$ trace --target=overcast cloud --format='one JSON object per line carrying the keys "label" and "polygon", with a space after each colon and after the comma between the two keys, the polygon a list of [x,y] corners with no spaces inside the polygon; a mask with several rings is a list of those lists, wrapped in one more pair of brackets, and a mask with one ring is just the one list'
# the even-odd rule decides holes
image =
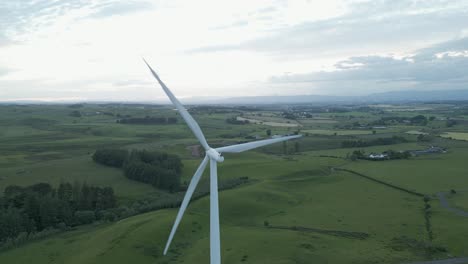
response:
{"label": "overcast cloud", "polygon": [[166,98],[154,82],[141,60],[142,55],[158,70],[166,82],[180,97],[314,94],[351,95],[398,90],[468,89],[468,0],[421,0],[365,1],[340,0],[326,1],[288,0],[266,1],[222,1],[208,0],[190,1],[174,0],[170,1],[60,0],[5,0],[0,2],[0,100],[36,99],[53,100],[105,100],[134,101]]}
{"label": "overcast cloud", "polygon": [[308,85],[324,89],[331,93],[347,93],[351,90],[362,93],[384,92],[390,90],[418,90],[467,89],[468,77],[466,69],[468,69],[468,37],[457,40],[447,42],[423,49],[411,55],[399,56],[382,56],[376,55],[352,57],[336,63],[334,71],[324,71],[301,74],[284,74],[270,78],[270,82],[276,84],[297,84]]}

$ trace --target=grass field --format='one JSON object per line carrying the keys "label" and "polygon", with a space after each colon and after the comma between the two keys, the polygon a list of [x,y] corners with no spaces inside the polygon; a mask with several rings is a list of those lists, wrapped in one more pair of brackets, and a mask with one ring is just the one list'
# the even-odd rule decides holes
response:
{"label": "grass field", "polygon": [[319,129],[311,130],[307,129],[305,130],[301,130],[302,133],[306,133],[322,135],[347,135],[361,135],[372,134],[372,131],[370,130],[323,130]]}
{"label": "grass field", "polygon": [[468,153],[467,149],[452,149],[447,153],[421,156],[406,160],[395,160],[386,162],[360,161],[349,164],[345,167],[372,176],[409,189],[424,193],[431,194],[441,191],[448,191],[451,189],[456,189],[467,185],[467,178],[468,168],[464,166]]}
{"label": "grass field", "polygon": [[465,188],[465,190],[459,190],[454,194],[449,195],[448,198],[451,204],[456,207],[468,212],[468,192]]}
{"label": "grass field", "polygon": [[[300,134],[309,134],[299,140],[238,154],[225,154],[226,162],[219,164],[219,180],[249,177],[249,183],[220,192],[220,214],[223,263],[398,263],[468,255],[468,229],[467,220],[441,207],[435,196],[436,192],[460,191],[450,197],[450,203],[461,209],[468,209],[468,169],[465,165],[468,154],[468,143],[437,137],[430,142],[416,141],[420,131],[444,132],[435,121],[425,126],[395,124],[373,134],[371,130],[337,129],[335,125],[351,125],[355,122],[370,123],[382,115],[412,116],[422,114],[444,117],[444,112],[436,112],[438,106],[407,106],[373,106],[384,114],[353,109],[344,113],[313,113],[313,118],[297,118],[302,127]],[[0,124],[5,128],[0,133],[0,192],[8,185],[27,185],[45,181],[57,186],[62,181],[87,183],[100,186],[113,186],[120,205],[151,197],[155,199],[184,194],[166,192],[126,178],[120,170],[95,164],[90,157],[96,148],[109,146],[130,149],[162,150],[178,155],[183,159],[182,182],[188,182],[202,158],[192,157],[187,147],[198,143],[182,122],[172,125],[128,125],[116,123],[117,116],[177,116],[170,107],[135,105],[84,105],[79,108],[52,106],[0,106]],[[110,223],[97,223],[47,237],[0,253],[0,263],[201,263],[209,262],[209,197],[205,196],[190,205],[167,257],[161,254],[178,209],[165,209],[138,215]],[[267,128],[274,134],[294,133],[297,128],[269,126],[258,124],[234,125],[225,122],[226,118],[236,116],[242,111],[245,117],[271,122],[288,123],[281,115],[283,110],[268,106],[268,110],[251,111],[240,108],[230,112],[222,108],[195,108],[191,110],[212,145],[218,146],[248,141],[251,136],[259,135],[265,137]],[[424,149],[432,145],[448,148],[446,153],[412,157],[406,160],[372,161],[346,159],[355,149],[368,152],[398,151]],[[422,197],[337,169],[347,169],[430,197],[433,242],[429,240]],[[371,140],[395,135],[404,136],[408,143],[360,148],[341,148],[343,140]],[[441,246],[447,252],[430,252],[430,246]],[[74,109],[81,111],[81,117],[69,116]],[[468,131],[467,127],[458,124],[455,131]],[[207,184],[208,177],[206,172],[200,184]]]}
{"label": "grass field", "polygon": [[446,132],[442,134],[441,133],[441,137],[450,138],[458,140],[461,140],[468,141],[468,133],[464,132]]}
{"label": "grass field", "polygon": [[[242,121],[248,121],[251,123],[256,124],[260,124],[268,126],[279,127],[297,127],[300,125],[295,122],[291,122],[286,120],[278,119],[280,120],[274,119],[272,120],[278,120],[276,121],[266,121],[272,119],[270,118],[266,119],[268,120],[261,119],[263,120],[255,119],[251,118],[237,117],[237,120]],[[283,122],[278,122],[281,121]]]}
{"label": "grass field", "polygon": [[73,158],[45,161],[19,167],[1,168],[0,173],[3,177],[0,181],[0,189],[1,193],[6,186],[11,185],[27,186],[33,183],[46,182],[56,186],[62,182],[85,182],[92,185],[103,186],[112,186],[119,198],[126,200],[132,200],[144,197],[150,195],[158,195],[160,192],[149,185],[129,180],[123,176],[122,170],[106,167],[95,163],[91,160],[90,155]]}
{"label": "grass field", "polygon": [[[399,233],[424,242],[423,221],[419,199],[343,173],[330,173],[326,166],[338,163],[335,159],[321,158],[311,163],[305,156],[295,161],[268,160],[259,156],[260,167],[247,159],[234,157],[220,167],[219,175],[229,177],[235,166],[242,166],[252,170],[249,176],[259,180],[255,184],[224,192],[220,194],[223,255],[224,263],[237,263],[246,257],[251,263],[307,263],[311,259],[336,263],[361,263],[371,259],[384,263],[422,259],[425,254],[421,251],[394,251],[394,240]],[[209,198],[204,198],[193,203],[188,212],[174,241],[174,247],[166,258],[160,255],[177,210],[165,210],[134,217],[111,224],[86,228],[60,235],[0,254],[0,260],[8,262],[14,259],[16,263],[49,263],[53,261],[71,263],[127,263],[132,260],[141,263],[176,263],[183,262],[208,263],[208,222]],[[327,230],[339,230],[344,234],[334,235],[294,230],[294,226]],[[345,232],[366,233],[368,237],[354,238]],[[286,169],[291,162],[295,163],[294,170]],[[291,229],[275,229],[276,226],[288,227]],[[264,227],[264,221],[268,221],[271,227]],[[331,194],[340,193],[339,197]],[[405,215],[404,220],[399,217]]]}

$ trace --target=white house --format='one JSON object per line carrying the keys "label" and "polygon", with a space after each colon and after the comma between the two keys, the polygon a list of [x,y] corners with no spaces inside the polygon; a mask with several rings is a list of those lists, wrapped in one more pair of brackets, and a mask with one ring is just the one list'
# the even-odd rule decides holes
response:
{"label": "white house", "polygon": [[386,154],[376,154],[372,153],[367,156],[371,159],[382,159],[387,158],[388,155]]}

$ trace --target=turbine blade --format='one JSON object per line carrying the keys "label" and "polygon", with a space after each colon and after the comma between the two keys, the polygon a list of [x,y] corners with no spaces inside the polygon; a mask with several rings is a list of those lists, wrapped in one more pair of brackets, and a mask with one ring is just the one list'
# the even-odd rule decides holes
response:
{"label": "turbine blade", "polygon": [[146,61],[144,58],[143,60],[150,70],[152,74],[156,79],[159,83],[171,101],[178,110],[180,114],[201,144],[205,150],[211,149],[210,148],[202,131],[197,123],[184,107],[180,102],[169,89],[162,81],[157,74]]}
{"label": "turbine blade", "polygon": [[292,136],[286,136],[282,137],[263,140],[234,145],[224,147],[216,148],[216,150],[220,153],[237,153],[249,150],[267,145],[284,141],[297,138],[302,137],[302,135],[296,135]]}
{"label": "turbine blade", "polygon": [[218,191],[217,174],[217,163],[214,159],[210,159],[210,264],[221,264],[220,241],[220,237],[219,214]]}
{"label": "turbine blade", "polygon": [[208,161],[208,157],[206,155],[205,157],[199,166],[191,180],[178,213],[172,229],[165,248],[164,250],[164,254],[165,256],[174,236],[180,222],[191,198],[201,177],[206,166]]}

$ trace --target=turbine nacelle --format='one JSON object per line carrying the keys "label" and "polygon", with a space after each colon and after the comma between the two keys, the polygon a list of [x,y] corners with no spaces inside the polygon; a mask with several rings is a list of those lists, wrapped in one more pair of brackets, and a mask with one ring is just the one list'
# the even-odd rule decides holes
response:
{"label": "turbine nacelle", "polygon": [[220,163],[224,161],[224,157],[219,152],[212,148],[210,148],[210,149],[206,151],[206,155],[212,159]]}

